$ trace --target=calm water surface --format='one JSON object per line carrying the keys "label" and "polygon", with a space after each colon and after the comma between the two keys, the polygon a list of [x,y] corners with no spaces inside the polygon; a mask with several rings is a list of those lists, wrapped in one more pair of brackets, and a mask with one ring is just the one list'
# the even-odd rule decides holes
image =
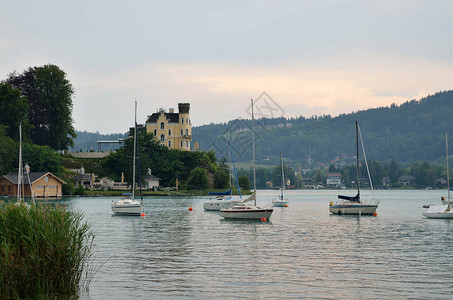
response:
{"label": "calm water surface", "polygon": [[[418,298],[451,299],[453,286],[453,221],[422,218],[423,204],[438,203],[446,191],[376,191],[376,197],[380,202],[377,216],[340,216],[328,214],[328,203],[335,200],[339,191],[288,191],[289,208],[276,208],[269,222],[223,220],[216,212],[203,212],[202,205],[206,198],[182,197],[145,198],[145,218],[112,216],[110,205],[113,198],[70,198],[64,201],[69,207],[84,213],[95,234],[95,262],[99,266],[85,299],[101,299],[200,298],[209,299],[232,298],[264,298],[387,299]],[[268,204],[277,195],[278,191],[258,191],[258,204]],[[194,211],[187,211],[191,205]]]}

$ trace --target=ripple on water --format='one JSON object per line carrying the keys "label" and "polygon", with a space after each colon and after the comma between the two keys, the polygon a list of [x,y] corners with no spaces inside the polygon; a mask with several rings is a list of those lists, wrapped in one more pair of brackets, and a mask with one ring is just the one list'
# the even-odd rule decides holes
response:
{"label": "ripple on water", "polygon": [[[328,214],[328,203],[335,200],[337,191],[289,191],[289,208],[275,208],[270,222],[226,221],[216,213],[202,211],[203,199],[145,198],[145,218],[112,216],[110,208],[111,198],[80,199],[76,198],[65,200],[71,207],[84,212],[96,235],[94,262],[101,265],[91,284],[88,298],[107,298],[112,299],[164,297],[181,298],[324,298],[328,299],[423,298],[449,299],[453,285],[452,238],[453,222],[442,220],[430,220],[422,217],[422,205],[439,199],[443,191],[379,191],[377,195],[381,201],[377,217],[338,216]],[[259,202],[264,204],[272,201],[276,191],[258,191]],[[186,209],[190,206],[195,209],[190,212]]]}

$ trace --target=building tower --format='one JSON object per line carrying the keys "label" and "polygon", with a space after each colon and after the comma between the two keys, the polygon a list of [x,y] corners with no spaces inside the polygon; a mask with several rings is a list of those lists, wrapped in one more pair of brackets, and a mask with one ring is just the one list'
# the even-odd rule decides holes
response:
{"label": "building tower", "polygon": [[190,103],[178,103],[178,113],[175,113],[173,108],[170,108],[168,113],[162,108],[148,117],[145,125],[147,133],[152,133],[159,142],[162,145],[172,149],[185,150],[190,150],[192,137],[191,132],[191,125],[189,112],[190,108]]}

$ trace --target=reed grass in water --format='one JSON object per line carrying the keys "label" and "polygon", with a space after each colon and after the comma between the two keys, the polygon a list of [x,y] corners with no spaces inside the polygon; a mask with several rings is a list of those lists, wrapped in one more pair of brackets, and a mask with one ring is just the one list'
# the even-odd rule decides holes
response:
{"label": "reed grass in water", "polygon": [[61,206],[54,207],[41,205],[28,207],[11,203],[0,202],[0,299],[21,298],[49,298],[59,295],[78,295],[81,288],[87,288],[91,277],[88,262],[91,256],[94,236],[90,229],[90,225],[83,221],[83,214],[75,212],[68,212]]}

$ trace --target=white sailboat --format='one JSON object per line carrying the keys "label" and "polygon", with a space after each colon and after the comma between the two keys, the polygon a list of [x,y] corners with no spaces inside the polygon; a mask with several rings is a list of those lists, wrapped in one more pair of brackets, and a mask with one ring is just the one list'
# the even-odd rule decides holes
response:
{"label": "white sailboat", "polygon": [[281,188],[280,187],[281,193],[276,200],[275,198],[273,201],[274,208],[275,207],[287,207],[288,205],[288,200],[285,196],[284,191],[285,193],[285,185],[284,171],[283,164],[282,153],[280,153],[281,174],[282,179]]}
{"label": "white sailboat", "polygon": [[[24,171],[23,161],[22,146],[22,123],[19,123],[19,163],[18,167],[17,186],[17,198],[16,205],[24,205],[28,207],[30,207],[30,205],[25,202],[25,194]],[[27,164],[26,168],[28,181],[30,188],[30,192],[32,199],[34,205],[35,201],[33,193],[32,187],[29,176],[29,168]]]}
{"label": "white sailboat", "polygon": [[[228,208],[220,210],[220,215],[226,219],[236,219],[259,220],[269,220],[270,216],[271,216],[273,211],[273,207],[265,208],[258,207],[256,204],[256,182],[255,159],[255,144],[254,137],[255,139],[254,128],[254,121],[253,100],[251,101],[252,115],[252,143],[253,163],[252,161],[253,168],[254,186],[254,190],[251,196],[244,200],[244,203],[240,203]],[[253,204],[247,203],[246,202],[253,200]]]}
{"label": "white sailboat", "polygon": [[[349,196],[337,195],[340,200],[335,203],[330,202],[329,209],[330,213],[335,214],[371,215],[375,214],[376,210],[378,206],[378,202],[374,198],[374,194],[372,182],[369,172],[365,151],[358,123],[356,119],[356,170],[357,196]],[[360,194],[359,167],[359,135],[361,141],[362,149],[368,174],[368,176],[373,197],[373,200],[369,202],[365,202],[361,200]]]}
{"label": "white sailboat", "polygon": [[[209,211],[219,211],[223,208],[227,208],[231,207],[236,204],[243,202],[242,197],[239,186],[233,159],[232,158],[231,146],[230,141],[228,141],[229,161],[229,186],[230,186],[229,190],[223,193],[213,193],[211,192],[208,194],[217,196],[213,199],[208,199],[203,205],[204,210]],[[232,181],[231,166],[231,162],[233,165],[233,171],[234,169],[236,183],[239,195],[239,198],[234,198],[232,194]]]}
{"label": "white sailboat", "polygon": [[135,200],[135,167],[136,159],[137,137],[137,124],[136,120],[137,108],[137,102],[135,102],[135,124],[134,135],[133,158],[133,168],[132,185],[132,189],[131,193],[124,193],[121,199],[113,202],[111,206],[114,214],[119,215],[142,215],[144,203],[143,205],[143,198],[140,190],[141,201]]}
{"label": "white sailboat", "polygon": [[450,191],[451,191],[449,183],[449,167],[448,148],[448,134],[446,131],[446,158],[447,176],[447,198],[443,197],[441,197],[442,204],[445,205],[451,204],[452,200],[452,197]]}
{"label": "white sailboat", "polygon": [[446,154],[447,176],[447,190],[448,188],[446,204],[444,202],[445,200],[443,196],[442,202],[445,204],[439,205],[432,205],[428,208],[426,212],[422,213],[425,217],[429,218],[442,219],[453,219],[453,209],[451,205],[452,203],[450,195],[449,176],[449,169],[448,146],[448,135],[446,132]]}

